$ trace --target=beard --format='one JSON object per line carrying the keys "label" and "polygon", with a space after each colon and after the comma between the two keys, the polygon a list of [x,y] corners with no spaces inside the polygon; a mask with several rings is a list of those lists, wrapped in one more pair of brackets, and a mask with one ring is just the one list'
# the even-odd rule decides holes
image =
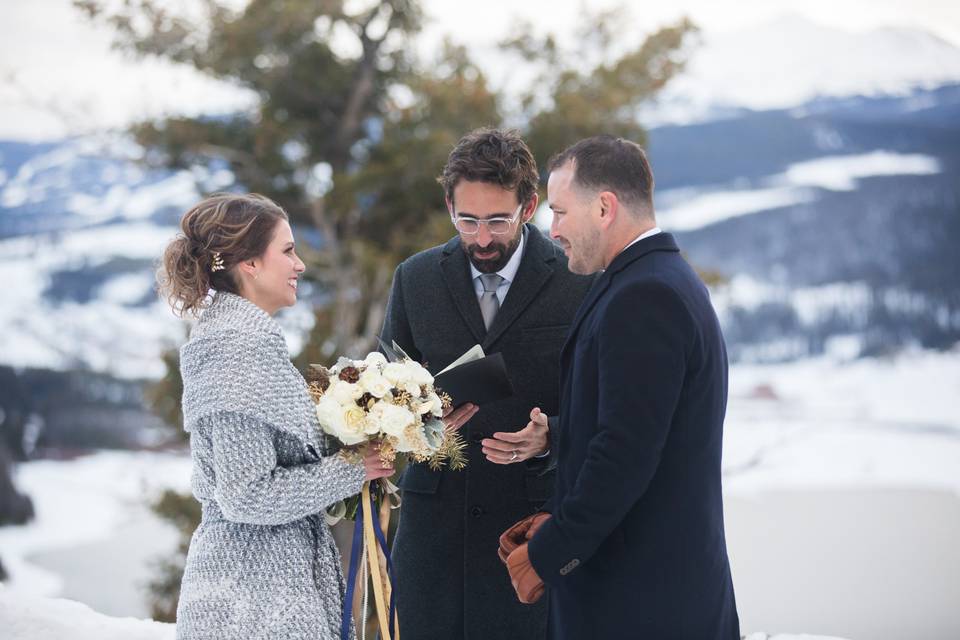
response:
{"label": "beard", "polygon": [[[474,244],[468,246],[461,236],[461,246],[469,257],[471,262],[478,271],[485,274],[494,273],[504,268],[518,248],[524,227],[520,226],[516,235],[505,242],[491,242],[487,247],[482,248]],[[475,255],[479,252],[489,253],[494,251],[498,252],[491,258],[480,258]]]}
{"label": "beard", "polygon": [[566,243],[569,247],[568,254],[568,269],[573,273],[580,275],[589,275],[598,271],[603,268],[600,262],[601,240],[600,231],[593,229],[588,229],[582,236],[575,245],[568,240]]}

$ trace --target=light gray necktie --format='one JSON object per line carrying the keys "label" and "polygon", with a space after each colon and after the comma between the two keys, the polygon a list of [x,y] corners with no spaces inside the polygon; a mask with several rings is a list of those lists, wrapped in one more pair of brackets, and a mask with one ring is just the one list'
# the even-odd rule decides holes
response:
{"label": "light gray necktie", "polygon": [[497,296],[497,290],[504,279],[501,275],[495,274],[483,274],[479,276],[484,290],[479,300],[479,305],[486,329],[489,329],[500,307],[500,302]]}

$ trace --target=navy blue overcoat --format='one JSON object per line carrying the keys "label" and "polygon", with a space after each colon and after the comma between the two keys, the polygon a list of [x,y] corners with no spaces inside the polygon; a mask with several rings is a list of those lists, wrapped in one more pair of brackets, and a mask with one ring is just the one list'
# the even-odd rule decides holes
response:
{"label": "navy blue overcoat", "polygon": [[549,609],[548,636],[553,640],[604,638],[735,640],[741,638],[725,541],[721,484],[722,431],[727,397],[727,359],[721,331],[706,288],[681,255],[671,234],[661,233],[635,243],[617,256],[590,289],[576,316],[561,355],[560,431],[558,437],[556,492],[546,508],[554,515],[529,543],[530,562],[548,585]]}

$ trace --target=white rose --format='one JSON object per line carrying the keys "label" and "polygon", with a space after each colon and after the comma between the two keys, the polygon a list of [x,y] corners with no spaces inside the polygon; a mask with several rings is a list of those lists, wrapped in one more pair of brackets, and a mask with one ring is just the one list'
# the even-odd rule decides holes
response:
{"label": "white rose", "polygon": [[368,367],[360,376],[358,383],[361,388],[366,392],[377,398],[382,398],[390,391],[393,386],[389,380],[385,377],[374,367]]}
{"label": "white rose", "polygon": [[359,437],[363,440],[368,426],[366,416],[366,412],[358,406],[352,406],[342,407],[344,424],[348,433],[351,438]]}
{"label": "white rose", "polygon": [[432,385],[434,379],[427,369],[417,362],[409,361],[405,365],[408,378],[419,385]]}
{"label": "white rose", "polygon": [[383,369],[383,376],[393,384],[398,387],[403,383],[409,380],[408,372],[404,366],[401,363],[393,362],[385,365]]}
{"label": "white rose", "polygon": [[367,355],[364,361],[368,367],[374,367],[381,370],[388,362],[385,356],[379,352],[372,352]]}
{"label": "white rose", "polygon": [[354,402],[363,395],[364,391],[359,384],[353,384],[337,379],[333,379],[324,396],[332,398],[342,405],[348,405]]}
{"label": "white rose", "polygon": [[332,373],[339,374],[344,368],[351,367],[355,367],[359,368],[362,363],[343,356],[340,356],[335,365],[331,369]]}
{"label": "white rose", "polygon": [[387,402],[379,402],[372,408],[368,414],[367,419],[369,423],[377,425],[380,432],[397,437],[401,437],[405,428],[416,421],[416,416],[407,409]]}
{"label": "white rose", "polygon": [[316,407],[316,412],[319,423],[325,432],[335,437],[346,445],[357,444],[364,441],[365,437],[349,426],[343,406],[330,396],[324,395],[320,399]]}

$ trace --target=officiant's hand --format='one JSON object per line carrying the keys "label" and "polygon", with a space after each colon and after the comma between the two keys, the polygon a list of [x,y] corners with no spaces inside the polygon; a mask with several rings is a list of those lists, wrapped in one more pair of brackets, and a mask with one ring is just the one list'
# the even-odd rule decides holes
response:
{"label": "officiant's hand", "polygon": [[549,437],[548,416],[538,408],[534,408],[530,414],[530,422],[522,430],[515,432],[495,432],[492,438],[482,439],[482,451],[489,461],[498,464],[509,464],[522,461],[545,453],[549,447]]}
{"label": "officiant's hand", "polygon": [[448,431],[454,431],[458,430],[475,415],[479,408],[478,406],[471,403],[466,403],[454,409],[452,408],[445,413],[442,419],[444,423],[445,427]]}

